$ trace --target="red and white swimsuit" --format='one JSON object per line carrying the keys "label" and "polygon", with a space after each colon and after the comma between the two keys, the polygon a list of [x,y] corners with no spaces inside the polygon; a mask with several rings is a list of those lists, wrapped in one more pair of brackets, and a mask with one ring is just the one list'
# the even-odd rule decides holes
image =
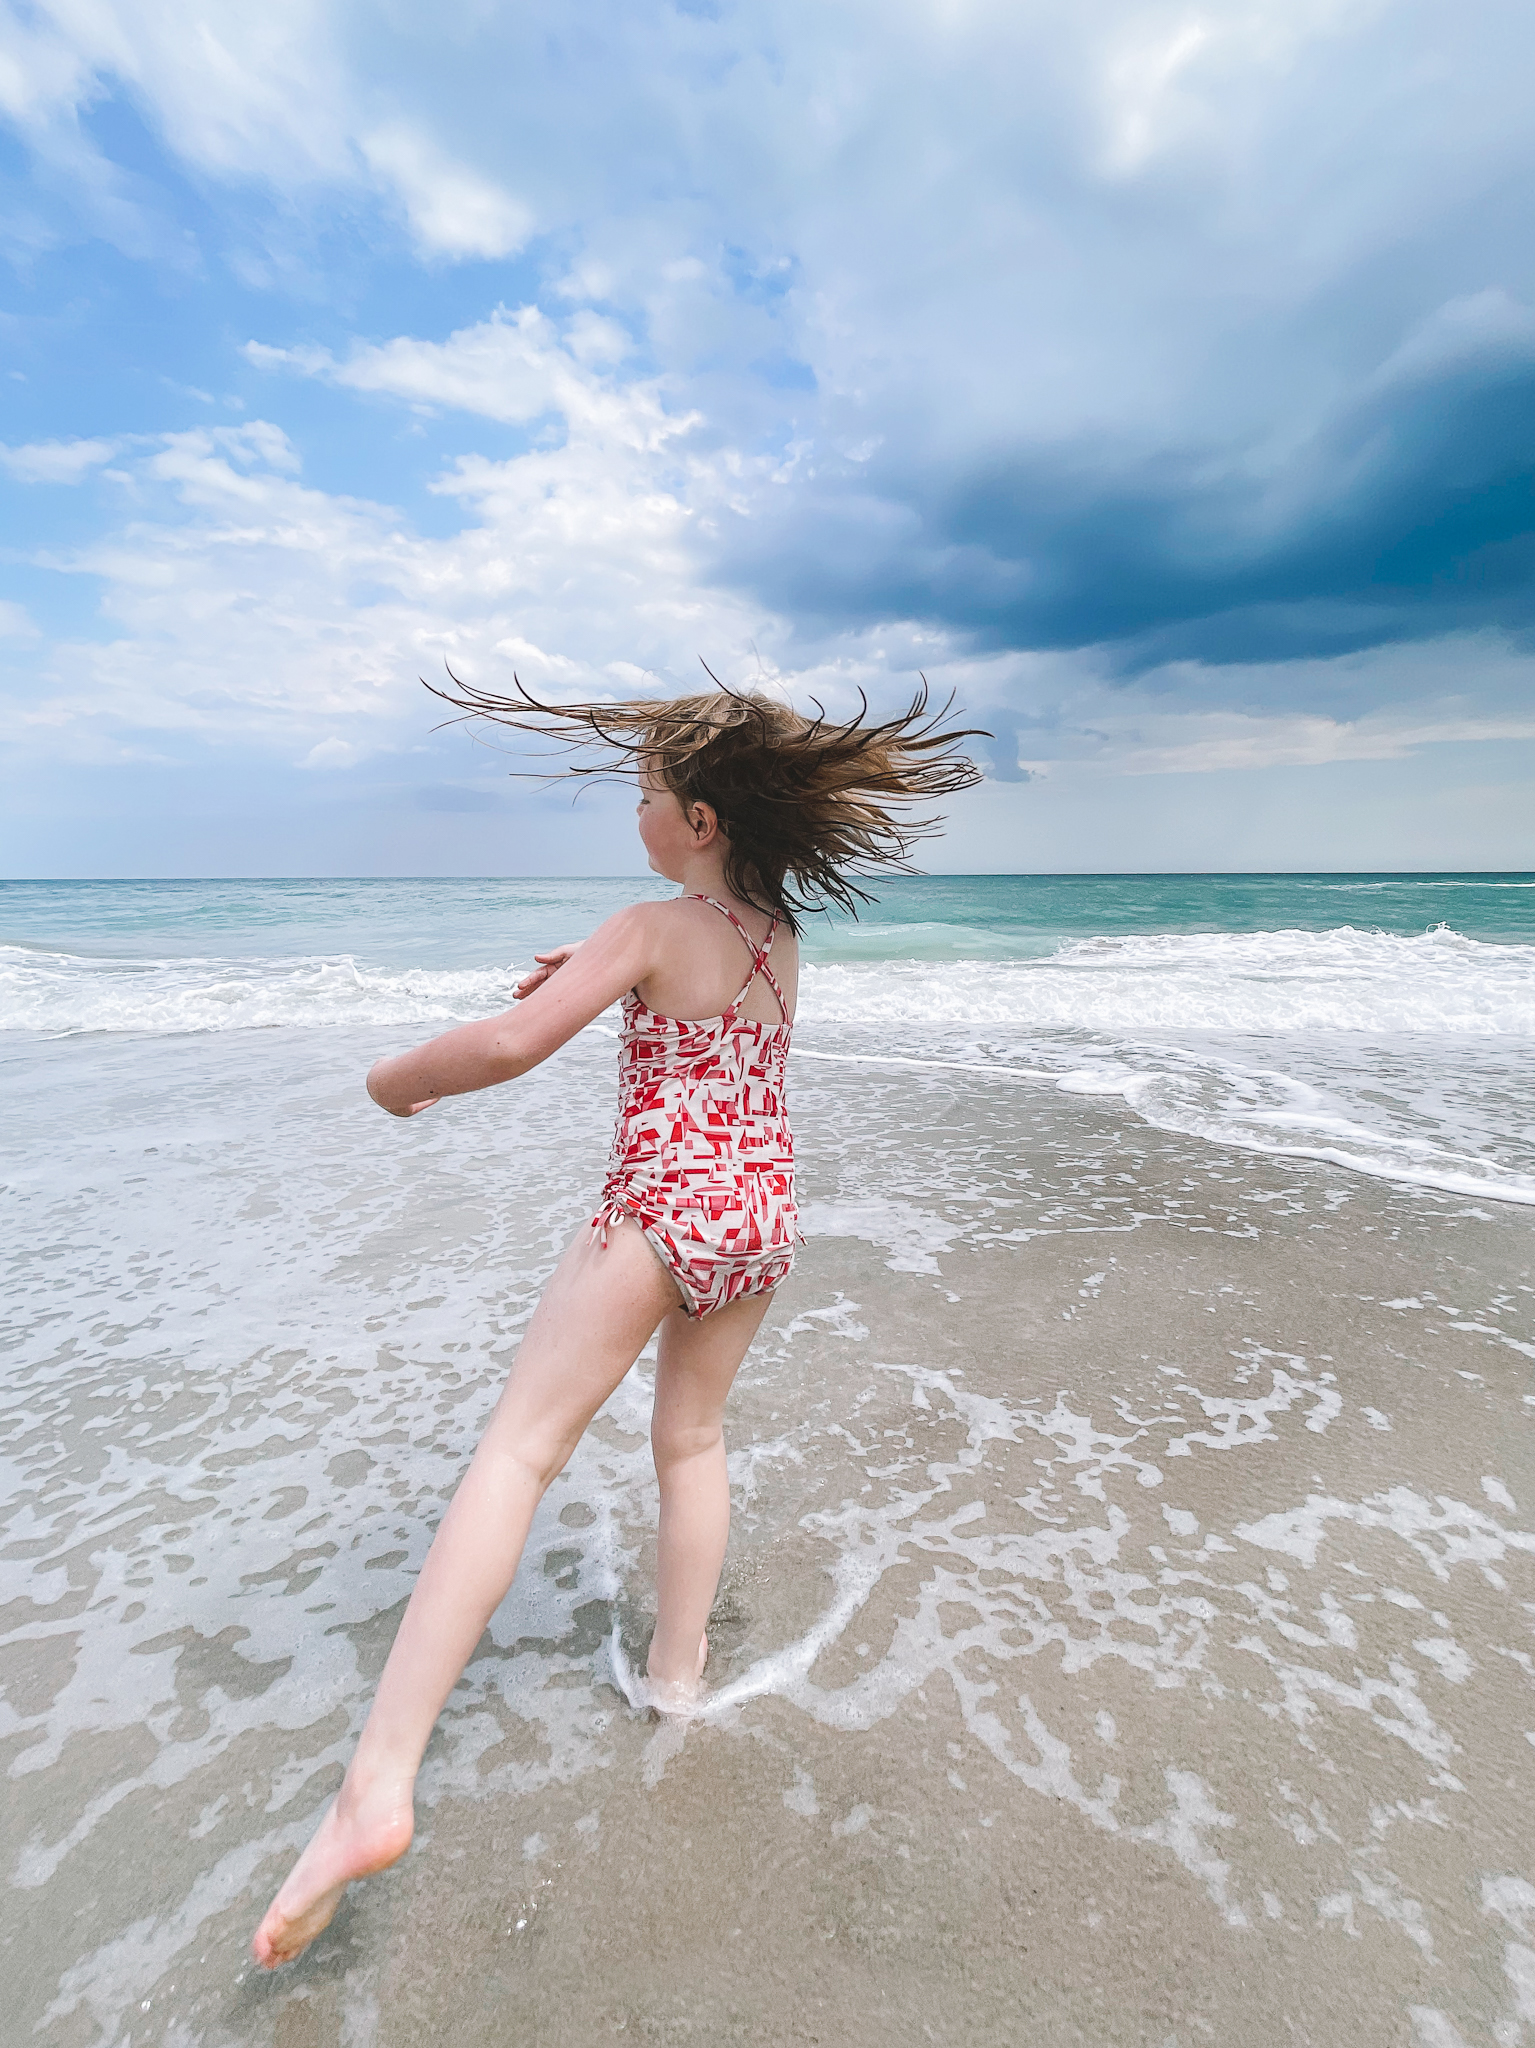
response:
{"label": "red and white swimsuit", "polygon": [[[623,999],[619,1060],[619,1112],[595,1229],[632,1215],[677,1284],[686,1313],[695,1319],[738,1298],[774,1288],[790,1271],[797,1242],[792,1139],[785,1108],[785,1072],[791,1029],[783,993],[767,961],[778,919],[760,948],[734,913],[711,897],[698,896],[730,920],[754,955],[752,969],[739,993],[721,1016],[704,1020],[675,1020],[647,1009],[632,989]],[[740,1008],[759,973],[774,993],[782,1018],[776,1025],[740,1016]]]}

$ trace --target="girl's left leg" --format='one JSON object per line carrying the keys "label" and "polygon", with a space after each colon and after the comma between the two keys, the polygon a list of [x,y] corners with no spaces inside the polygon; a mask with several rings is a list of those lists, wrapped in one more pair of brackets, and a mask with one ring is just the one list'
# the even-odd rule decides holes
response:
{"label": "girl's left leg", "polygon": [[729,1483],[722,1429],[726,1400],[741,1363],[766,1314],[772,1295],[763,1293],[741,1299],[693,1320],[678,1309],[661,1324],[651,1441],[660,1489],[657,1571],[657,1622],[647,1666],[655,1706],[684,1711],[697,1697],[706,1651],[704,1632],[723,1566],[730,1521]]}
{"label": "girl's left leg", "polygon": [[606,1249],[584,1230],[567,1249],[532,1319],[497,1407],[437,1533],[390,1653],[370,1714],[337,1799],[268,1910],[252,1944],[258,1961],[270,1968],[295,1956],[326,1926],[350,1881],[389,1866],[404,1854],[413,1833],[413,1785],[432,1727],[515,1574],[534,1510],[590,1422],[679,1297],[636,1224],[611,1225]]}

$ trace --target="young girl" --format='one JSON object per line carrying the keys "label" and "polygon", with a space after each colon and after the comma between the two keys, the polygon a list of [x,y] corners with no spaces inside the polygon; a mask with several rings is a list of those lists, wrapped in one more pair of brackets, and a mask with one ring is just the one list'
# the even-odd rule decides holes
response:
{"label": "young girl", "polygon": [[926,714],[926,686],[906,714],[885,722],[809,720],[765,698],[729,692],[610,706],[548,706],[471,691],[447,698],[462,710],[581,747],[604,746],[607,763],[570,766],[569,774],[601,773],[615,750],[639,770],[639,832],[653,870],[681,886],[677,899],[638,903],[608,919],[586,942],[547,953],[515,990],[518,1008],[374,1065],[366,1085],[375,1103],[400,1118],[528,1072],[621,999],[620,1113],[597,1213],[568,1246],[528,1327],[501,1398],[425,1560],[340,1793],[262,1920],[252,1949],[267,1968],[294,1958],[328,1923],[349,1883],[397,1862],[413,1838],[413,1783],[436,1718],[512,1581],[536,1507],[596,1413],[659,1329],[652,1436],[660,1494],[656,1626],[647,1661],[651,1704],[682,1713],[698,1700],[708,1649],[705,1628],[726,1553],[730,1503],[721,1419],[728,1391],[797,1244],[792,1142],[784,1108],[784,1079],[798,980],[797,916],[819,898],[856,910],[850,870],[909,869],[907,851],[936,821],[894,819],[888,805],[957,791],[980,778],[955,747],[967,735]]}

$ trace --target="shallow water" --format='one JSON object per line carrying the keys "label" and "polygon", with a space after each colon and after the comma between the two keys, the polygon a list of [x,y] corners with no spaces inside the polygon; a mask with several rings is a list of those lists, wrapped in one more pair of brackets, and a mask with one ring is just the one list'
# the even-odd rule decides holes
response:
{"label": "shallow water", "polygon": [[[1530,1087],[1516,942],[1382,933],[1373,947],[1323,930],[1326,971],[1289,930],[1258,949],[1284,1001],[1371,1004],[1374,1030],[1145,1029],[1141,984],[1232,1003],[1251,973],[1252,933],[1064,940],[1037,964],[811,962],[794,1073],[809,1244],[732,1399],[733,1540],[702,1723],[655,1730],[624,1696],[646,1638],[654,1515],[643,1360],[545,1502],[524,1569],[448,1708],[423,1777],[423,1840],[406,1867],[359,1894],[300,1973],[258,1981],[242,1960],[250,1925],[335,1784],[412,1580],[559,1247],[588,1213],[610,1130],[613,1045],[598,1026],[525,1082],[398,1124],[367,1104],[359,1075],[451,973],[497,973],[482,963],[358,968],[421,979],[353,1021],[147,1031],[63,1021],[6,1037],[5,1703],[8,2008],[44,2043],[378,2042],[505,2038],[509,1996],[478,1990],[510,1967],[537,2038],[574,2046],[620,2031],[731,2038],[721,1984],[751,1982],[757,2037],[887,2040],[867,1957],[938,2038],[1016,2039],[1014,1924],[1030,1898],[1033,1982],[1062,1981],[1039,2038],[1066,2040],[1074,1970],[1112,1987],[1119,2029],[1077,2013],[1088,2039],[1338,2039],[1489,2048],[1517,2041],[1535,1894],[1527,1847],[1535,1545],[1528,1370],[1535,1353],[1526,1125],[1497,1108]],[[173,1005],[196,986],[281,986],[292,962],[223,945],[213,970],[168,945],[163,922],[134,941]],[[684,1896],[725,1941],[749,1924],[755,1960],[706,1971],[633,1920],[635,1889]],[[967,1914],[978,1929],[956,1989],[933,1929]],[[742,1828],[784,1881],[768,1898],[735,1876]],[[1470,1034],[1452,963],[1465,963],[1495,1028]],[[1179,1970],[1131,1967],[1136,1943],[1181,1942]],[[1075,987],[1118,1010],[1062,1022]],[[132,955],[118,934],[90,1001]]]}
{"label": "shallow water", "polygon": [[[1479,1917],[1454,1888],[1525,1883],[1522,1830],[1502,1785],[1525,1764],[1527,1604],[1535,1594],[1530,1465],[1513,1438],[1535,1339],[1526,1218],[1301,1162],[1275,1166],[1149,1129],[1112,1099],[997,1093],[986,1075],[858,1069],[799,1080],[809,1247],[732,1401],[735,1531],[703,1725],[653,1734],[625,1702],[626,1672],[643,1657],[654,1520],[645,1363],[618,1392],[544,1505],[523,1572],[446,1713],[423,1779],[423,1813],[509,1814],[515,1866],[473,1864],[467,1883],[554,1915],[560,1864],[597,1827],[632,1860],[650,1825],[624,1802],[670,1799],[699,1741],[772,1735],[760,1762],[793,1854],[917,1856],[956,1829],[1027,1842],[1036,1804],[1074,1816],[1110,1860],[1087,1885],[1108,1923],[1145,1922],[1145,1886],[1174,1871],[1205,1942],[1325,1940],[1318,1964],[1347,1969],[1350,1938],[1383,1929],[1394,2011],[1447,2011],[1475,1978]],[[158,1086],[131,1039],[31,1048],[13,1098],[34,1171],[14,1179],[9,1288],[23,1332],[7,1381],[9,1901],[27,2024],[45,2041],[260,2041],[304,1985],[339,1984],[335,2040],[419,2039],[375,1999],[377,1972],[410,1933],[384,1931],[369,1892],[306,1977],[257,1984],[241,1960],[250,1922],[335,1783],[412,1579],[558,1246],[584,1215],[605,1144],[610,1045],[594,1036],[527,1082],[401,1125],[378,1118],[355,1088],[365,1039],[228,1033],[161,1044]],[[730,1812],[688,1821],[705,1857],[729,1857]],[[459,1954],[418,1957],[453,2010]],[[538,2038],[598,2038],[580,2003]],[[905,1756],[898,1787],[861,1759],[866,1742]],[[408,1882],[445,1878],[429,1824]]]}

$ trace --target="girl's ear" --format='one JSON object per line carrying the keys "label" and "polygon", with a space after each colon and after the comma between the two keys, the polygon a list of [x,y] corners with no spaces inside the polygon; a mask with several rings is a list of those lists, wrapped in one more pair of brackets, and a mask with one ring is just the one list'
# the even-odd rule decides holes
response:
{"label": "girl's ear", "polygon": [[695,838],[695,843],[700,850],[712,841],[718,829],[717,815],[712,806],[696,800],[688,809],[687,820]]}

